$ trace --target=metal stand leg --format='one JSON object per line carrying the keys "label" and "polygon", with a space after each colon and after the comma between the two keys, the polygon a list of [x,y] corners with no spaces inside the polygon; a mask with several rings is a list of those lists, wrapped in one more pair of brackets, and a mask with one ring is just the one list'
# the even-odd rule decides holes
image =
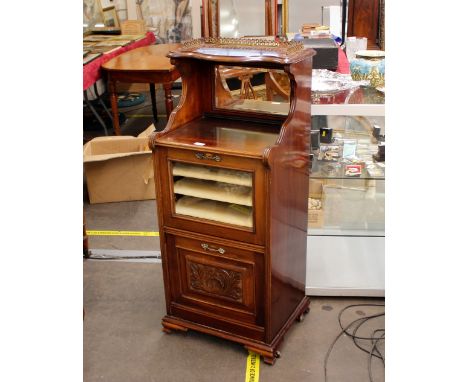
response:
{"label": "metal stand leg", "polygon": [[89,107],[93,114],[101,125],[103,127],[105,135],[107,136],[108,135],[107,128],[105,123],[99,115],[92,104],[91,103],[88,98],[86,90],[84,92],[84,97],[86,105]]}
{"label": "metal stand leg", "polygon": [[153,117],[154,123],[155,128],[158,120],[157,112],[156,97],[155,85],[154,83],[150,83],[149,85],[150,87],[150,91],[152,107]]}
{"label": "metal stand leg", "polygon": [[97,83],[98,82],[94,83],[94,90],[96,97],[103,108],[109,117],[112,122],[112,116],[109,110],[106,106],[98,92],[97,87]]}

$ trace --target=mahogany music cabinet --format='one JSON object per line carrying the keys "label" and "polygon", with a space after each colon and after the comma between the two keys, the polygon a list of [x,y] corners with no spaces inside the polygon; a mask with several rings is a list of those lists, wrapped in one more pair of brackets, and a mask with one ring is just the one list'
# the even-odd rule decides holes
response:
{"label": "mahogany music cabinet", "polygon": [[[150,146],[153,152],[156,192],[167,315],[162,319],[163,331],[190,329],[232,340],[261,355],[266,363],[273,364],[279,355],[278,348],[288,328],[308,312],[309,298],[305,296],[306,246],[307,229],[312,56],[316,53],[297,42],[283,42],[249,39],[208,38],[189,41],[168,55],[182,77],[182,93],[179,105],[170,115],[165,130],[150,135]],[[230,69],[236,70],[244,80],[248,76],[253,92],[241,92],[243,85],[222,76]]]}

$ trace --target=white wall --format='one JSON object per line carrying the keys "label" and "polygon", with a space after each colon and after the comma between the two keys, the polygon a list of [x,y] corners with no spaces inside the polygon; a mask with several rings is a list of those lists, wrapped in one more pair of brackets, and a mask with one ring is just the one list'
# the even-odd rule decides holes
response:
{"label": "white wall", "polygon": [[341,4],[341,0],[289,0],[289,17],[288,32],[299,32],[303,24],[310,23],[321,23],[322,10],[322,6],[339,5]]}

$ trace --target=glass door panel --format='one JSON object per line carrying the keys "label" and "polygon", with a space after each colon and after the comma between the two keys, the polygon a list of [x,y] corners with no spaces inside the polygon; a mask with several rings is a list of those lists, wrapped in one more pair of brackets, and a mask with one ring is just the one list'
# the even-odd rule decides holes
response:
{"label": "glass door panel", "polygon": [[175,204],[174,209],[176,214],[183,215],[199,219],[220,222],[225,224],[253,228],[253,204],[252,185],[253,177],[251,172],[202,165],[182,163],[173,161],[171,166],[172,170],[174,199]]}

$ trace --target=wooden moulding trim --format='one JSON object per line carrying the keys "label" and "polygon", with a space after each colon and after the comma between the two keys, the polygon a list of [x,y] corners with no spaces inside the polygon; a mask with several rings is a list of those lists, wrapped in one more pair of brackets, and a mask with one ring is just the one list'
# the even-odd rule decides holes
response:
{"label": "wooden moulding trim", "polygon": [[156,139],[161,136],[166,134],[161,134],[157,135],[157,133],[152,133],[150,136],[152,146],[151,144],[150,148],[152,149],[156,148],[156,146],[172,148],[188,150],[195,151],[201,151],[208,153],[215,153],[227,155],[244,158],[261,159],[264,154],[253,155],[255,154],[249,154],[231,151],[228,149],[222,148],[224,149],[218,149],[204,146],[203,148],[190,146],[188,145],[186,146],[178,143],[172,144],[158,142],[156,143],[153,139],[153,134]]}
{"label": "wooden moulding trim", "polygon": [[[264,327],[255,325],[242,320],[238,320],[229,318],[209,312],[200,310],[200,308],[193,308],[183,304],[176,303],[172,301],[171,306],[179,310],[188,312],[193,313],[197,315],[202,315],[220,321],[225,322],[231,325],[239,327],[246,328],[250,330],[264,335],[265,331],[264,332]],[[218,330],[227,333],[229,333],[220,329],[213,329]],[[183,320],[187,323],[188,321]]]}
{"label": "wooden moulding trim", "polygon": [[264,247],[243,242],[234,241],[222,238],[214,237],[192,232],[190,232],[171,227],[167,227],[161,228],[165,233],[201,241],[207,241],[215,243],[221,245],[230,246],[234,248],[260,253],[264,254]]}
{"label": "wooden moulding trim", "polygon": [[[264,320],[266,338],[271,338],[271,316],[272,306],[271,302],[272,294],[271,287],[272,283],[271,276],[271,256],[264,256],[264,271],[265,275],[264,280],[264,306],[265,322]],[[265,253],[270,253],[270,245],[271,241],[270,237],[271,231],[271,198],[266,198],[264,220],[265,218],[265,232],[267,233],[265,239]],[[264,180],[265,188],[265,195],[270,195],[271,189],[270,185],[271,176],[271,172],[267,165],[267,168],[264,173],[265,181]]]}
{"label": "wooden moulding trim", "polygon": [[273,357],[274,351],[275,350],[273,347],[269,347],[266,349],[263,348],[258,345],[248,345],[248,343],[245,347],[249,350],[253,351],[253,352],[257,353],[262,356],[267,357]]}
{"label": "wooden moulding trim", "polygon": [[172,323],[168,322],[163,320],[163,324],[164,328],[177,330],[186,332],[187,330],[188,332],[188,328]]}
{"label": "wooden moulding trim", "polygon": [[[230,311],[247,316],[254,320],[256,317],[256,312],[251,311],[244,309],[223,305],[222,309]],[[201,304],[216,307],[218,304],[202,299],[190,296],[183,294],[184,299],[191,301],[193,303]],[[201,295],[210,297],[210,294],[206,294],[202,292],[201,291]],[[221,296],[216,298],[222,298],[225,302],[227,300]],[[242,321],[242,325],[244,325],[244,321]],[[231,259],[226,257],[225,257],[225,259]],[[228,298],[227,301],[231,302]],[[204,314],[210,314],[205,312]],[[179,248],[182,249],[186,249],[184,248]],[[224,318],[224,321],[229,322],[225,320]]]}
{"label": "wooden moulding trim", "polygon": [[190,329],[194,330],[219,337],[225,339],[237,342],[242,344],[247,345],[267,351],[273,351],[273,349],[267,345],[262,342],[259,342],[237,334],[233,334],[222,330],[195,323],[179,318],[172,316],[166,316],[162,319],[162,323],[164,327],[167,323],[186,329]]}
{"label": "wooden moulding trim", "polygon": [[220,56],[211,55],[194,52],[173,52],[169,53],[169,57],[174,58],[184,57],[215,62],[221,64],[246,64],[244,66],[248,66],[257,63],[261,64],[266,63],[270,63],[280,65],[285,65],[301,61],[301,60],[313,54],[310,52],[316,52],[311,48],[306,48],[303,52],[299,53],[294,56],[285,58],[272,56],[254,56],[250,57],[242,56],[238,57]]}
{"label": "wooden moulding trim", "polygon": [[[225,339],[240,343],[266,357],[271,357],[277,349],[283,340],[286,333],[299,316],[309,307],[310,301],[309,297],[304,296],[304,298],[293,313],[280,330],[271,343],[260,341],[256,341],[242,336],[189,321],[174,316],[166,315],[162,320],[163,326],[173,325],[174,329],[186,331],[186,329],[190,329],[213,335]],[[224,317],[221,317],[222,320],[228,322]],[[251,328],[250,324],[248,327]]]}

